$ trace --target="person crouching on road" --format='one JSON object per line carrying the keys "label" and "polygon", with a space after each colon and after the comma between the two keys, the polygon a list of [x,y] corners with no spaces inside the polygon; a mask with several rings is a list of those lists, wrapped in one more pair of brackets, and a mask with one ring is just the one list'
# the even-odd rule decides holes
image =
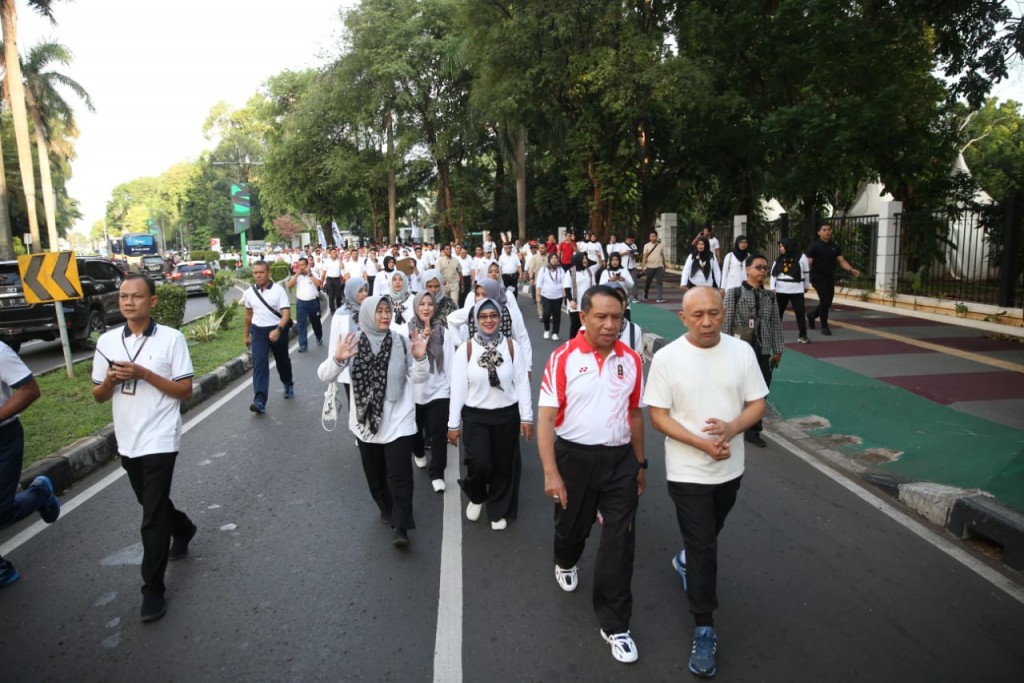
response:
{"label": "person crouching on road", "polygon": [[372,296],[366,298],[359,308],[359,334],[347,333],[338,346],[333,359],[339,370],[350,366],[352,387],[348,426],[357,438],[363,468],[371,495],[380,510],[380,519],[394,528],[394,546],[404,548],[409,544],[408,531],[415,528],[412,506],[414,484],[411,459],[413,438],[416,430],[415,409],[411,384],[424,382],[428,377],[427,340],[419,333],[411,340],[391,329],[392,305],[387,297]]}
{"label": "person crouching on road", "polygon": [[[746,280],[738,287],[728,290],[724,296],[725,314],[724,329],[742,338],[751,345],[757,357],[758,365],[766,385],[770,388],[773,371],[779,365],[785,346],[775,293],[764,287],[768,269],[767,258],[760,254],[751,254],[746,261]],[[744,433],[746,441],[762,448],[768,445],[761,436],[763,424],[761,419]]]}
{"label": "person crouching on road", "polygon": [[249,410],[257,414],[265,414],[269,388],[269,357],[272,352],[277,364],[277,370],[284,389],[284,399],[294,398],[294,390],[292,368],[288,350],[288,333],[291,323],[290,304],[286,288],[271,281],[268,264],[264,261],[257,261],[252,268],[255,284],[243,292],[243,301],[245,306],[244,341],[246,346],[251,346],[253,373],[254,398]]}
{"label": "person crouching on road", "polygon": [[717,539],[736,500],[744,470],[744,440],[739,436],[763,417],[768,391],[749,343],[721,333],[725,317],[722,298],[716,288],[694,287],[684,295],[681,318],[687,329],[686,334],[660,349],[653,358],[644,397],[654,428],[665,435],[665,453],[669,495],[673,501],[685,547],[671,559],[680,576],[696,626],[688,666],[693,674],[704,677],[715,676],[717,643],[713,617],[718,606],[717,593],[718,550]]}
{"label": "person crouching on road", "polygon": [[180,402],[192,397],[193,366],[185,339],[178,330],[158,324],[151,318],[151,311],[158,301],[154,282],[143,275],[128,275],[119,286],[119,307],[127,324],[104,333],[97,342],[92,371],[93,397],[100,404],[112,400],[112,414],[118,452],[134,493],[143,510],[141,529],[143,555],[141,571],[143,579],[141,621],[153,621],[162,618],[166,611],[164,576],[168,560],[184,559],[197,528],[185,513],[175,508],[170,498],[173,473],[180,446],[182,430]]}
{"label": "person crouching on road", "polygon": [[476,303],[473,313],[475,331],[472,336],[455,351],[451,375],[451,396],[448,420],[448,442],[456,446],[462,437],[466,475],[458,482],[469,500],[466,511],[467,520],[477,521],[485,502],[492,530],[502,530],[517,517],[521,462],[518,443],[520,433],[529,441],[533,433],[533,415],[529,379],[528,355],[512,338],[504,335],[501,327],[502,311],[499,302],[489,298]]}
{"label": "person crouching on road", "polygon": [[[427,357],[429,365],[429,374],[426,382],[413,384],[413,393],[416,406],[416,423],[417,429],[413,444],[414,461],[420,469],[427,468],[433,490],[440,493],[446,489],[444,478],[447,461],[447,434],[446,427],[449,410],[450,388],[450,375],[455,347],[452,334],[438,320],[433,294],[429,291],[422,291],[413,298],[413,311],[415,316],[409,324],[410,335],[421,335],[427,339]],[[428,469],[427,447],[431,454]]]}
{"label": "person crouching on road", "polygon": [[336,381],[344,386],[347,401],[351,400],[351,380],[349,367],[339,367],[334,361],[341,345],[347,335],[359,333],[359,311],[361,303],[365,300],[368,294],[368,283],[360,277],[352,277],[345,283],[343,302],[331,318],[328,333],[328,356],[318,368],[318,378],[324,382]]}

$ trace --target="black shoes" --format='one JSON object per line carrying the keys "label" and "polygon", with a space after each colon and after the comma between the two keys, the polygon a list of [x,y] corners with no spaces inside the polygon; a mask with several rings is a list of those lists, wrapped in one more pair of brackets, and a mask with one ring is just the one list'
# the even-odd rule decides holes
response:
{"label": "black shoes", "polygon": [[152,594],[144,594],[140,615],[141,621],[146,622],[151,622],[161,619],[166,613],[166,602],[163,596]]}
{"label": "black shoes", "polygon": [[829,327],[823,325],[821,331],[822,335],[827,336],[832,336],[832,333]]}
{"label": "black shoes", "polygon": [[767,448],[767,442],[761,437],[759,433],[753,433],[747,432],[744,437],[745,441],[761,448]]}
{"label": "black shoes", "polygon": [[410,543],[406,529],[395,529],[393,541],[393,545],[398,548],[406,548]]}
{"label": "black shoes", "polygon": [[806,317],[809,329],[816,329],[816,316],[812,313],[806,313]]}
{"label": "black shoes", "polygon": [[197,532],[197,526],[193,523],[190,528],[181,536],[172,538],[168,559],[171,561],[179,560],[187,556],[188,552],[189,542],[193,539]]}

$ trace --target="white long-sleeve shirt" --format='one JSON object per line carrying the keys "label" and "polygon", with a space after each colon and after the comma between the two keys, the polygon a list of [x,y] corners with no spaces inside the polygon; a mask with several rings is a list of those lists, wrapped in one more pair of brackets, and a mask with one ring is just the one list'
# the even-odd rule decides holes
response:
{"label": "white long-sleeve shirt", "polygon": [[[467,297],[467,301],[462,308],[450,313],[447,318],[447,322],[449,329],[453,334],[455,346],[459,346],[469,338],[468,318],[471,314],[475,304],[474,297]],[[512,324],[512,336],[517,345],[517,349],[526,357],[528,367],[532,367],[532,344],[523,319],[522,313],[517,306],[507,306],[509,311]]]}
{"label": "white long-sleeve shirt", "polygon": [[799,261],[801,272],[801,279],[795,281],[791,276],[781,274],[777,277],[773,275],[770,280],[770,288],[781,294],[798,294],[806,292],[809,287],[809,274],[810,268],[806,256],[801,254]]}
{"label": "white long-sleeve shirt", "polygon": [[564,271],[560,268],[552,275],[551,270],[546,266],[539,270],[537,276],[537,286],[540,290],[542,297],[553,300],[562,299],[564,296],[564,290],[563,286],[564,278]]}
{"label": "white long-sleeve shirt", "polygon": [[487,369],[478,362],[484,350],[483,345],[474,340],[467,352],[467,341],[456,349],[453,362],[448,427],[453,430],[462,429],[462,407],[468,407],[491,410],[503,408],[518,403],[520,422],[533,423],[532,399],[528,374],[531,365],[518,345],[513,341],[514,357],[510,357],[508,342],[504,339],[496,346],[504,361],[496,369],[501,386],[497,388],[490,386]]}
{"label": "white long-sleeve shirt", "polygon": [[722,282],[720,288],[728,290],[740,286],[746,279],[745,265],[735,255],[731,250],[724,258],[722,269]]}
{"label": "white long-sleeve shirt", "polygon": [[691,275],[691,269],[694,259],[692,253],[687,259],[682,270],[682,286],[686,287],[691,286],[712,286],[722,289],[722,275],[721,270],[717,261],[712,253],[708,256],[711,266],[711,278],[707,278],[704,274],[702,270],[698,269],[696,274]]}
{"label": "white long-sleeve shirt", "polygon": [[330,325],[327,336],[327,357],[317,369],[318,378],[323,382],[336,381],[343,384],[351,384],[350,373],[348,365],[341,367],[335,363],[334,358],[339,340],[349,333],[351,315],[346,308],[338,308],[329,321]]}
{"label": "white long-sleeve shirt", "polygon": [[[423,383],[413,384],[413,395],[416,405],[424,405],[436,400],[450,397],[450,389],[452,368],[456,347],[454,335],[445,328],[443,346],[443,362],[444,372],[429,371],[427,378]],[[427,362],[429,367],[429,358]]]}

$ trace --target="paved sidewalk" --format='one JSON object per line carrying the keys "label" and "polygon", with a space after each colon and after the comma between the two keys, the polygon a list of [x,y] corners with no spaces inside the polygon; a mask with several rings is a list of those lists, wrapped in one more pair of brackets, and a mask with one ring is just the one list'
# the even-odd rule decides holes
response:
{"label": "paved sidewalk", "polygon": [[[783,325],[789,345],[772,383],[770,403],[785,420],[817,415],[826,419],[830,426],[809,432],[839,444],[836,448],[860,459],[873,449],[899,452],[894,462],[866,459],[879,471],[916,480],[936,482],[967,489],[978,488],[988,492],[1007,505],[1024,511],[1024,341],[949,323],[913,318],[898,311],[882,312],[842,304],[834,308],[829,320],[834,336],[826,337],[818,330],[808,331],[812,344],[796,344],[796,321],[789,310]],[[676,314],[681,300],[679,289],[666,283],[667,304],[633,304],[634,318],[645,330],[674,340],[684,329]]]}

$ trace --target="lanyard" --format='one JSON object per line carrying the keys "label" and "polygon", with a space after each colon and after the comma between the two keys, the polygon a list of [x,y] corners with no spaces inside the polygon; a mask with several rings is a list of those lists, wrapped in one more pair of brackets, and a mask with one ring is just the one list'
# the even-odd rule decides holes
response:
{"label": "lanyard", "polygon": [[122,339],[122,344],[128,356],[131,363],[135,363],[135,360],[138,358],[151,335],[144,335],[142,343],[133,357],[129,351],[125,342],[125,338],[122,334],[121,341]]}

